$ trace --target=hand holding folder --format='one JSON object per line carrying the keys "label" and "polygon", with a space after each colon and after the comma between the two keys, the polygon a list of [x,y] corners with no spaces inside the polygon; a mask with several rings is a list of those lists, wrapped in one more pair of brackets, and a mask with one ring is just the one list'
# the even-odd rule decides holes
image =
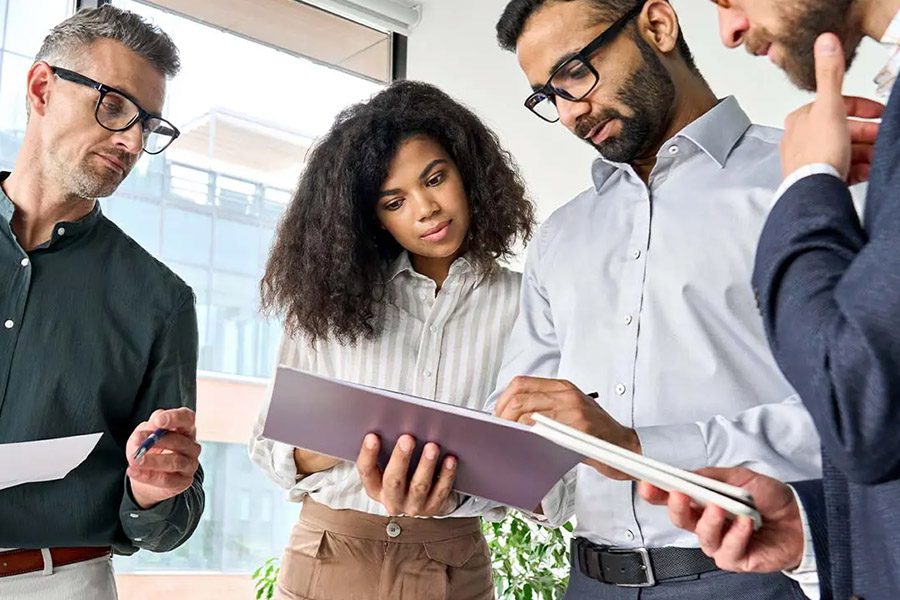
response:
{"label": "hand holding folder", "polygon": [[564,447],[607,465],[640,481],[645,481],[665,491],[683,493],[702,506],[714,503],[732,515],[749,517],[757,530],[762,524],[762,520],[749,493],[741,488],[651,459],[584,433],[540,414],[533,414],[535,424],[533,428],[536,433]]}
{"label": "hand holding folder", "polygon": [[273,440],[352,462],[357,461],[361,442],[367,434],[374,433],[380,438],[382,451],[378,463],[383,470],[387,465],[390,451],[404,434],[410,434],[417,442],[409,464],[416,465],[426,442],[438,443],[442,454],[457,457],[455,489],[461,493],[489,499],[528,511],[533,510],[556,483],[582,459],[579,455],[538,436],[528,427],[496,418],[486,413],[389,391],[320,377],[286,367],[278,367],[263,435]]}
{"label": "hand holding folder", "polygon": [[[733,514],[749,516],[757,526],[762,522],[749,495],[739,488],[709,479],[639,455],[556,422],[540,414],[532,415],[536,425],[531,427],[504,420],[482,412],[393,392],[317,376],[286,367],[279,367],[263,434],[270,439],[350,461],[357,460],[361,440],[369,433],[378,434],[383,448],[393,448],[402,434],[412,435],[418,442],[411,464],[417,464],[424,443],[430,441],[439,444],[442,452],[458,458],[455,490],[528,511],[533,510],[560,479],[586,457],[598,461],[639,480],[646,480],[665,490],[681,491],[702,504],[716,504]],[[389,458],[384,451],[378,462],[383,469]]]}

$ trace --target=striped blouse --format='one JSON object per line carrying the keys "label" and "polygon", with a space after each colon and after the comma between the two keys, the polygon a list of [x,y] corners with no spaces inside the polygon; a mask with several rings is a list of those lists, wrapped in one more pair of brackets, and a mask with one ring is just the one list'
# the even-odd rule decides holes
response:
{"label": "striped blouse", "polygon": [[[279,354],[279,364],[326,376],[400,392],[482,411],[495,386],[508,335],[517,314],[521,274],[502,268],[487,276],[480,273],[463,257],[454,261],[444,284],[437,293],[434,281],[414,271],[407,253],[402,253],[388,271],[389,302],[384,313],[384,329],[373,339],[363,339],[350,347],[322,339],[312,344],[302,339],[283,337]],[[292,446],[263,438],[261,434],[267,409],[267,402],[257,419],[249,447],[251,460],[259,466],[277,483],[288,490],[288,499],[297,503],[307,496],[334,509],[350,509],[386,516],[384,506],[368,498],[353,463],[341,463],[331,469],[303,477],[297,473]],[[502,518],[503,510],[479,499],[470,499],[449,516],[483,516],[490,519]]]}

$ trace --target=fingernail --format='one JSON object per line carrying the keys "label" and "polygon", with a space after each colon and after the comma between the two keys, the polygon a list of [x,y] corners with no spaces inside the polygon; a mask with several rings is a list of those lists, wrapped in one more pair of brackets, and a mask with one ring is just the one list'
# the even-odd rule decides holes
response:
{"label": "fingernail", "polygon": [[817,48],[820,53],[824,55],[832,55],[836,53],[837,47],[834,36],[830,35],[822,35],[817,42]]}
{"label": "fingernail", "polygon": [[408,453],[412,451],[414,445],[409,438],[404,437],[399,440],[398,444],[400,448],[404,453]]}
{"label": "fingernail", "polygon": [[366,448],[372,450],[376,448],[378,444],[378,439],[376,435],[372,434],[368,434],[365,438],[365,444]]}
{"label": "fingernail", "polygon": [[456,466],[456,459],[452,456],[447,458],[445,462],[445,466],[446,468],[451,470],[455,468]]}
{"label": "fingernail", "polygon": [[438,453],[436,447],[428,445],[424,452],[426,458],[430,460],[434,460],[437,456]]}
{"label": "fingernail", "polygon": [[164,428],[168,425],[169,419],[168,421],[168,416],[164,415],[163,415],[159,417],[158,422],[160,426],[160,427]]}

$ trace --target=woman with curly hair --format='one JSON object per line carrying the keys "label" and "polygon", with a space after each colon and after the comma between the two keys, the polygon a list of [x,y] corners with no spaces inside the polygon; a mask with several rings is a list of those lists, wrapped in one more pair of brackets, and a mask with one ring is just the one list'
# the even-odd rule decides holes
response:
{"label": "woman with curly hair", "polygon": [[[280,225],[261,286],[263,308],[286,319],[278,363],[313,373],[481,410],[493,390],[507,335],[517,314],[520,275],[499,266],[498,260],[511,256],[516,242],[530,239],[534,211],[511,156],[500,145],[498,139],[473,113],[433,86],[404,80],[341,113],[328,133],[315,146]],[[284,556],[276,596],[287,599],[481,600],[494,597],[490,559],[478,517],[501,518],[503,510],[451,491],[457,462],[450,455],[439,462],[440,448],[427,439],[418,465],[409,466],[416,439],[400,437],[383,472],[376,465],[380,442],[373,433],[365,437],[355,465],[261,438],[265,406],[250,442],[251,459],[304,506]]]}

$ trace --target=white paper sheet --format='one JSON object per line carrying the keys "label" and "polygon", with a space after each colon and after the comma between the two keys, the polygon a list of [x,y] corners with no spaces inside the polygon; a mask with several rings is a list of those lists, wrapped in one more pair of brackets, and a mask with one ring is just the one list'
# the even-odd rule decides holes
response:
{"label": "white paper sheet", "polygon": [[84,435],[17,443],[0,444],[0,490],[27,483],[61,479],[83,462],[97,444],[103,433],[94,433]]}

